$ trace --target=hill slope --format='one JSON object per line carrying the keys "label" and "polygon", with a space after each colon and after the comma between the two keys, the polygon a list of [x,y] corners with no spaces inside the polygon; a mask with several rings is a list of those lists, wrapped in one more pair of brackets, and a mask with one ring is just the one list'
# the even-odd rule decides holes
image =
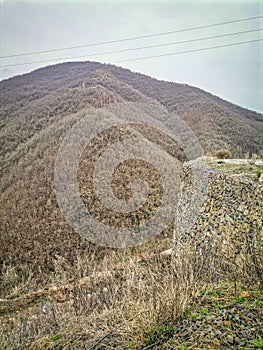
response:
{"label": "hill slope", "polygon": [[[0,111],[0,161],[1,169],[0,226],[1,238],[0,343],[4,349],[153,349],[197,347],[210,349],[223,348],[235,349],[239,346],[262,345],[262,279],[257,270],[251,245],[255,242],[248,240],[242,258],[245,264],[245,270],[230,250],[230,257],[220,248],[220,255],[212,249],[206,259],[200,259],[200,249],[187,249],[171,262],[168,256],[159,253],[171,246],[173,222],[162,235],[134,248],[118,249],[103,248],[90,243],[72,230],[61,213],[54,191],[54,164],[60,146],[67,132],[89,112],[98,113],[104,105],[113,109],[117,102],[131,102],[151,108],[157,120],[167,117],[168,125],[176,131],[178,119],[173,113],[161,114],[160,110],[175,112],[192,128],[207,153],[223,147],[230,149],[235,156],[260,151],[260,132],[263,122],[262,115],[233,105],[194,87],[161,81],[117,67],[95,63],[66,63],[40,69],[25,75],[12,78],[0,83],[1,104]],[[121,124],[97,135],[83,151],[77,171],[79,189],[84,203],[96,218],[113,226],[136,226],[153,215],[162,197],[162,178],[153,166],[138,159],[129,159],[116,168],[111,185],[115,196],[126,201],[131,198],[131,181],[142,177],[147,181],[149,194],[145,203],[137,210],[125,216],[102,209],[92,185],[92,172],[98,156],[112,145],[124,139],[147,139],[146,143],[161,149],[161,162],[165,163],[166,158],[180,170],[180,161],[187,158],[182,146],[156,128],[140,124],[131,126]],[[248,166],[250,180],[259,178],[259,167]],[[213,186],[211,191],[215,208],[219,210],[225,201],[216,201]],[[243,166],[238,172],[237,185],[244,170]],[[218,265],[203,262],[218,260]],[[189,182],[189,194],[193,186]],[[246,198],[246,190],[240,195]],[[263,187],[257,182],[258,189]]]}
{"label": "hill slope", "polygon": [[[234,105],[200,89],[191,86],[161,81],[119,67],[91,62],[86,63],[65,63],[39,69],[31,73],[16,77],[0,82],[1,106],[1,128],[6,127],[12,124],[12,131],[17,130],[23,123],[23,129],[27,134],[27,138],[41,129],[41,124],[52,123],[54,117],[76,112],[90,105],[97,107],[117,101],[145,101],[145,97],[149,97],[158,101],[172,111],[177,113],[193,130],[199,138],[202,145],[207,152],[223,147],[230,148],[237,155],[241,155],[246,152],[258,152],[262,147],[260,131],[262,132],[263,119],[261,114]],[[15,135],[16,145],[24,140],[23,135]],[[8,143],[11,150],[16,146],[8,134]],[[3,154],[8,150],[2,149]],[[11,131],[8,127],[6,131]]]}
{"label": "hill slope", "polygon": [[[86,109],[97,108],[117,102],[141,102],[158,101],[170,111],[175,112],[193,129],[206,153],[222,148],[229,148],[236,156],[249,152],[259,152],[262,147],[260,143],[260,133],[263,123],[262,115],[231,104],[202,90],[189,86],[161,81],[114,66],[91,62],[86,63],[65,63],[39,69],[31,73],[9,79],[0,83],[1,105],[0,130],[1,142],[0,149],[1,179],[2,193],[1,197],[2,237],[2,259],[7,263],[23,263],[36,265],[41,270],[53,270],[55,255],[60,255],[70,260],[75,260],[75,247],[80,252],[86,250],[89,244],[72,231],[66,223],[57,205],[56,197],[53,192],[53,182],[54,160],[59,146],[67,130],[82,117]],[[185,158],[180,147],[152,131],[140,128],[139,132],[163,144],[170,153],[181,159]]]}

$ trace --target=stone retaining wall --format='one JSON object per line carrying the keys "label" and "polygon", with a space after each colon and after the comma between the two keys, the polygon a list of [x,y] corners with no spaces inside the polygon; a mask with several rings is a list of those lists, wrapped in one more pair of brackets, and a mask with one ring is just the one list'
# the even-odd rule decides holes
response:
{"label": "stone retaining wall", "polygon": [[258,276],[263,273],[263,226],[262,222],[263,214],[263,184],[248,175],[231,173],[218,169],[217,165],[211,166],[203,161],[197,160],[185,163],[181,197],[175,222],[174,243],[174,254],[175,258],[189,253],[194,254],[195,263],[202,261],[200,267],[203,274],[209,271],[213,265],[214,274],[222,277],[235,266],[239,268],[239,272]]}

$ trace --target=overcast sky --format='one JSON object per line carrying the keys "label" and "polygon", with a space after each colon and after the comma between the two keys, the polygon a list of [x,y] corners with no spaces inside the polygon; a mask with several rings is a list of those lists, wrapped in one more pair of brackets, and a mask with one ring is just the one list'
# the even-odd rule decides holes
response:
{"label": "overcast sky", "polygon": [[[207,2],[193,1],[168,1],[164,2],[150,1],[135,2],[131,1],[109,1],[105,2],[79,1],[58,1],[54,4],[50,1],[6,1],[0,0],[1,32],[0,42],[1,56],[13,55],[35,51],[55,49],[101,42],[178,30],[255,16],[263,15],[262,1],[211,1]],[[234,103],[258,111],[263,111],[263,96],[262,41],[237,46],[204,51],[128,62],[114,63],[123,60],[178,52],[263,38],[262,32],[255,32],[220,38],[168,46],[113,54],[91,56],[75,59],[70,57],[82,56],[115,50],[121,50],[145,46],[163,44],[260,28],[263,22],[262,18],[232,24],[142,39],[42,54],[7,58],[1,58],[0,66],[36,61],[52,60],[49,62],[33,63],[26,65],[0,68],[0,79],[5,79],[12,76],[29,72],[40,67],[61,62],[89,60],[115,64],[159,79],[180,82],[199,87]]]}

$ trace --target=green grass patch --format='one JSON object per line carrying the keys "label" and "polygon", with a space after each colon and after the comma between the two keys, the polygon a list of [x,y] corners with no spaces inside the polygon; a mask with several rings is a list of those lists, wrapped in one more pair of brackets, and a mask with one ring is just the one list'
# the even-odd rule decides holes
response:
{"label": "green grass patch", "polygon": [[188,348],[189,347],[185,344],[184,343],[180,344],[178,349],[181,350],[187,350]]}
{"label": "green grass patch", "polygon": [[230,300],[231,303],[247,303],[247,299],[243,297],[237,296],[239,297],[232,297]]}
{"label": "green grass patch", "polygon": [[195,319],[202,318],[210,314],[210,312],[207,307],[203,307],[200,309],[195,310],[187,309],[183,312],[182,317],[186,319],[187,318]]}
{"label": "green grass patch", "polygon": [[226,307],[222,304],[218,303],[214,303],[213,306],[214,307],[218,309],[223,309]]}
{"label": "green grass patch", "polygon": [[154,346],[155,344],[159,344],[172,338],[175,331],[175,329],[174,325],[173,325],[167,324],[169,325],[163,325],[159,327],[157,326],[150,328],[150,330],[146,332],[144,338],[144,342],[145,346]]}
{"label": "green grass patch", "polygon": [[51,337],[47,339],[46,338],[46,342],[50,343],[48,342],[54,342],[60,339],[62,336],[60,333],[58,333],[56,334]]}
{"label": "green grass patch", "polygon": [[260,336],[257,340],[253,341],[251,341],[251,346],[256,349],[263,349],[263,338],[261,337]]}
{"label": "green grass patch", "polygon": [[39,303],[48,301],[48,298],[46,297],[40,297],[38,301]]}
{"label": "green grass patch", "polygon": [[225,290],[221,289],[218,289],[208,288],[206,289],[201,289],[199,292],[199,293],[201,296],[205,296],[213,300],[215,300],[222,296],[226,294]]}
{"label": "green grass patch", "polygon": [[135,347],[137,343],[135,340],[133,340],[129,342],[128,345],[128,349],[131,349]]}
{"label": "green grass patch", "polygon": [[221,160],[220,163],[218,162],[217,164],[220,164],[220,168],[228,172],[236,173],[237,174],[242,173],[250,175],[256,175],[258,179],[259,178],[263,172],[263,166],[261,165],[249,164],[251,165],[245,164],[241,164],[237,165],[235,164],[231,164],[223,163]]}

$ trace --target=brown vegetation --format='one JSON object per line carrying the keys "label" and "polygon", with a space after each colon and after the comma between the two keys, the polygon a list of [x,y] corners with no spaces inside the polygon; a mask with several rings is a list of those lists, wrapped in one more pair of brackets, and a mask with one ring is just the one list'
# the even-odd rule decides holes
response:
{"label": "brown vegetation", "polygon": [[219,158],[220,159],[227,159],[231,158],[231,152],[229,150],[225,149],[222,149],[215,152],[215,157]]}
{"label": "brown vegetation", "polygon": [[[201,263],[195,251],[187,251],[171,265],[169,259],[160,257],[158,253],[171,247],[173,224],[156,239],[135,248],[119,250],[95,246],[74,232],[66,222],[59,208],[53,189],[54,163],[57,152],[66,132],[92,108],[98,108],[117,102],[139,102],[158,101],[171,112],[175,112],[194,130],[206,152],[211,152],[223,148],[229,149],[236,157],[248,152],[257,154],[262,147],[259,130],[262,125],[262,115],[233,105],[201,90],[190,86],[158,81],[146,76],[116,67],[97,63],[67,63],[40,69],[31,73],[0,82],[1,104],[0,132],[1,198],[1,296],[0,305],[2,313],[1,342],[6,349],[104,349],[119,348],[150,349],[175,348],[180,346],[177,339],[173,338],[172,325],[186,307],[197,302],[198,293],[212,283],[213,265],[206,275],[200,275]],[[102,215],[90,185],[90,168],[94,159],[103,148],[110,144],[110,138],[118,140],[127,135],[134,137],[143,136],[156,143],[168,153],[181,161],[187,158],[178,144],[157,130],[145,126],[137,125],[131,128],[116,129],[94,141],[83,153],[78,172],[80,189],[87,206],[97,215]],[[141,162],[123,164],[115,173],[115,192],[123,199],[129,198],[131,175],[135,178],[144,174],[149,183],[152,197],[139,214],[141,222],[154,212],[161,198],[160,179],[151,167]],[[137,223],[138,212],[134,217],[115,217],[115,224],[125,223],[132,226]],[[251,288],[251,279],[243,279],[243,287]],[[217,283],[233,283],[232,278],[221,279]],[[112,219],[106,210],[102,219],[108,220]],[[236,268],[231,262],[228,269]],[[239,281],[234,279],[236,287]]]}
{"label": "brown vegetation", "polygon": [[[77,264],[74,269],[66,260],[58,256],[55,265],[55,272],[52,276],[52,282],[44,288],[27,294],[22,292],[30,288],[39,288],[29,271],[24,270],[23,281],[18,282],[15,270],[6,269],[4,276],[4,283],[6,298],[0,300],[0,311],[2,322],[2,330],[0,334],[0,341],[4,348],[12,350],[19,349],[143,349],[183,349],[179,337],[175,336],[176,330],[175,325],[183,324],[194,313],[198,315],[203,312],[209,313],[215,305],[220,305],[221,310],[237,303],[247,303],[249,309],[262,306],[262,297],[259,285],[251,280],[257,281],[257,276],[250,275],[247,280],[234,259],[228,261],[227,275],[218,277],[216,284],[213,276],[219,276],[220,262],[225,269],[225,255],[218,254],[216,266],[211,264],[204,274],[206,263],[198,250],[184,248],[172,263],[169,257],[160,256],[159,252],[170,244],[170,238],[161,237],[155,242],[150,242],[145,246],[130,250],[110,251],[101,260],[99,251],[88,254],[86,258],[77,257]],[[217,339],[202,339],[196,338],[197,346],[204,344],[212,349]],[[214,252],[210,251],[206,259],[210,261],[214,261]],[[253,266],[253,262],[247,254],[247,265]],[[258,338],[256,332],[251,339],[247,339],[247,343]],[[242,276],[242,284],[240,284],[240,276]]]}

